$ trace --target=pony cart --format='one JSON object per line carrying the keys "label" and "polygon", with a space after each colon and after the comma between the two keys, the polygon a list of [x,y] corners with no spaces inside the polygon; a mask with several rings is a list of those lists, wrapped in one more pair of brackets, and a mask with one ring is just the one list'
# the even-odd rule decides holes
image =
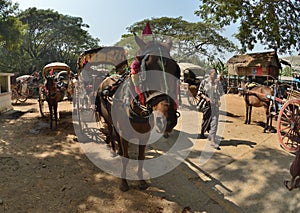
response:
{"label": "pony cart", "polygon": [[82,132],[83,128],[83,123],[85,128],[88,128],[87,122],[94,121],[95,118],[98,125],[100,121],[99,115],[97,115],[95,108],[95,100],[98,86],[106,77],[113,73],[122,74],[124,67],[128,67],[125,51],[122,47],[107,46],[88,50],[81,53],[77,61],[77,68],[78,80],[76,88],[76,112],[77,114],[79,127]]}
{"label": "pony cart", "polygon": [[[41,116],[44,117],[46,112],[50,113],[50,117],[52,120],[52,110],[50,109],[51,105],[50,103],[54,103],[57,108],[57,102],[67,100],[71,101],[74,87],[72,79],[74,78],[74,75],[70,68],[67,64],[60,62],[54,62],[46,65],[43,69],[43,74],[44,86],[40,87],[39,92],[39,98],[38,100],[39,104],[39,108]],[[44,103],[46,100],[48,103],[49,112],[46,108]]]}
{"label": "pony cart", "polygon": [[205,70],[199,66],[189,63],[178,63],[179,66],[181,71],[181,79],[182,83],[181,83],[183,91],[184,91],[184,95],[186,95],[188,102],[191,106],[196,107],[200,100],[199,96],[197,94],[200,83],[203,78],[204,78],[205,74]]}
{"label": "pony cart", "polygon": [[300,141],[300,92],[296,90],[292,90],[288,91],[288,95],[286,99],[276,97],[276,95],[268,95],[264,93],[250,90],[252,89],[243,88],[239,88],[239,90],[244,90],[247,94],[254,95],[258,97],[263,97],[272,100],[275,110],[275,112],[278,112],[277,123],[277,132],[280,144],[286,150],[290,152],[295,152],[299,149]]}
{"label": "pony cart", "polygon": [[18,101],[22,103],[26,101],[28,98],[33,97],[38,94],[39,87],[41,86],[39,81],[40,79],[39,73],[37,70],[30,75],[23,75],[16,78],[14,83],[11,84],[12,97],[11,99],[14,104],[16,104]]}

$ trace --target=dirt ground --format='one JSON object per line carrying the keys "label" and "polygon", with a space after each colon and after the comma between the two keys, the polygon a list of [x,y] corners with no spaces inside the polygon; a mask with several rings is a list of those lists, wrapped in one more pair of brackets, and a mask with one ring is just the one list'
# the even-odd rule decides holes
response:
{"label": "dirt ground", "polygon": [[[13,111],[0,115],[0,212],[83,212],[188,212],[188,208],[183,204],[179,204],[166,197],[159,195],[163,193],[155,193],[158,189],[151,188],[141,192],[135,182],[130,183],[134,187],[128,192],[119,192],[119,179],[104,172],[91,163],[82,151],[75,135],[72,120],[72,105],[68,102],[61,102],[59,106],[61,117],[57,130],[50,130],[48,120],[40,117],[37,100],[31,99],[22,104],[15,105]],[[236,95],[227,95],[227,111],[237,115],[236,122],[242,123],[244,119],[244,104],[242,98]],[[263,110],[256,108],[253,112],[252,121],[257,122],[265,121]],[[245,138],[252,130],[251,125],[245,133]]]}

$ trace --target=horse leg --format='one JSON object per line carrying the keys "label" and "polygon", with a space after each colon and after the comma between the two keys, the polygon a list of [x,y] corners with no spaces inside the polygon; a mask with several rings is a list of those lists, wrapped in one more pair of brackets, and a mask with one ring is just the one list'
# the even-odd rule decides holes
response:
{"label": "horse leg", "polygon": [[248,118],[249,110],[249,106],[246,102],[246,116],[244,124],[248,124]]}
{"label": "horse leg", "polygon": [[52,105],[48,102],[49,111],[50,115],[50,129],[52,129],[52,120],[53,116]]}
{"label": "horse leg", "polygon": [[248,120],[248,124],[252,123],[251,122],[252,110],[252,105],[249,105],[249,109]]}
{"label": "horse leg", "polygon": [[163,135],[164,138],[168,138],[169,137],[169,133],[165,131]]}
{"label": "horse leg", "polygon": [[58,107],[58,103],[55,103],[53,106],[54,113],[55,123],[55,128],[57,128],[58,118],[58,109],[57,111]]}
{"label": "horse leg", "polygon": [[108,139],[110,140],[105,142],[107,143],[110,144],[113,151],[113,154],[116,155],[116,148],[115,143],[116,137],[113,125],[111,124],[108,125],[109,133],[106,138],[106,140]]}
{"label": "horse leg", "polygon": [[269,120],[269,111],[267,107],[264,107],[266,111],[266,121],[264,129],[264,133],[266,133],[267,128],[268,130]]}
{"label": "horse leg", "polygon": [[139,145],[139,149],[138,162],[138,170],[137,174],[139,178],[139,187],[141,190],[145,190],[149,187],[145,180],[144,181],[143,172],[143,168],[145,156],[145,151],[146,145]]}
{"label": "horse leg", "polygon": [[122,139],[122,135],[120,138],[121,139],[122,151],[123,149],[122,164],[121,181],[120,190],[124,192],[129,190],[129,186],[126,179],[126,170],[129,159],[128,148],[128,141],[123,138]]}
{"label": "horse leg", "polygon": [[114,130],[115,137],[118,144],[118,153],[117,151],[118,155],[122,156],[123,154],[122,145],[121,144],[121,140],[119,134]]}
{"label": "horse leg", "polygon": [[271,108],[270,106],[266,106],[265,108],[266,112],[266,124],[264,129],[264,133],[265,133],[267,129],[271,132],[272,132],[272,117]]}
{"label": "horse leg", "polygon": [[105,132],[105,137],[106,135],[105,140],[105,141],[108,147],[111,143],[112,139],[112,128],[110,124],[108,126],[107,124],[108,132]]}
{"label": "horse leg", "polygon": [[275,108],[271,107],[269,109],[270,119],[270,123],[269,128],[271,133],[275,133],[276,131],[277,130],[273,129],[272,122],[273,118],[273,114],[272,113],[274,109]]}

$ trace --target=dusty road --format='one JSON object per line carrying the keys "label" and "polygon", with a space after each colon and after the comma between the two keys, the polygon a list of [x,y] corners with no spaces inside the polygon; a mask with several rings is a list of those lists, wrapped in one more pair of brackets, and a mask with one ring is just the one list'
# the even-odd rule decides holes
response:
{"label": "dusty road", "polygon": [[[226,95],[226,110],[220,120],[224,127],[220,136],[221,150],[211,151],[212,155],[205,164],[200,164],[199,156],[207,151],[204,140],[197,139],[198,130],[195,126],[195,113],[201,121],[201,114],[191,111],[186,105],[182,106],[181,111],[192,117],[185,117],[185,131],[186,144],[192,149],[188,157],[178,167],[164,175],[150,180],[150,187],[145,191],[138,190],[137,181],[130,181],[131,191],[123,193],[118,190],[119,179],[104,172],[91,162],[84,153],[75,133],[72,118],[72,105],[67,102],[60,102],[61,119],[57,130],[50,130],[48,120],[40,117],[36,100],[29,100],[24,104],[14,106],[14,111],[0,115],[0,212],[127,212],[258,212],[270,212],[273,203],[281,203],[273,212],[281,212],[286,209],[293,211],[299,210],[297,204],[289,206],[296,198],[296,192],[287,192],[282,186],[282,179],[288,177],[288,168],[293,156],[281,150],[275,134],[270,133],[262,134],[263,129],[260,125],[264,120],[264,114],[262,109],[253,109],[253,124],[249,126],[243,125],[244,115],[244,106],[241,97],[233,95]],[[172,136],[164,144],[172,144],[181,130],[179,124]],[[293,193],[293,197],[283,200],[284,196],[289,197]]]}

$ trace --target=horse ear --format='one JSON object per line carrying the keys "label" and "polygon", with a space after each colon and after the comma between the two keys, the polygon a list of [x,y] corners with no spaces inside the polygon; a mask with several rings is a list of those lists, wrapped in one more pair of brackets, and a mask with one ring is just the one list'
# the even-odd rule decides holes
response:
{"label": "horse ear", "polygon": [[146,46],[146,43],[140,38],[136,35],[135,36],[135,40],[137,44],[141,50],[144,50]]}
{"label": "horse ear", "polygon": [[168,38],[165,44],[166,48],[170,51],[172,47],[173,43],[171,38]]}

